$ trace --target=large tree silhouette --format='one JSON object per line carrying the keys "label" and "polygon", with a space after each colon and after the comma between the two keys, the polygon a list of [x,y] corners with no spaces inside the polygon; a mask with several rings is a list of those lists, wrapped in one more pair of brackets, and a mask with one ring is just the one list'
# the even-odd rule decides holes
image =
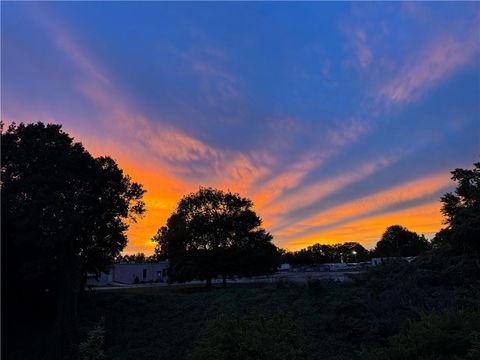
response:
{"label": "large tree silhouette", "polygon": [[168,220],[166,226],[160,228],[153,240],[158,243],[156,251],[159,255],[168,257],[169,263],[169,280],[174,281],[188,281],[196,278],[206,280],[207,286],[211,285],[211,279],[221,275],[225,287],[227,277],[237,275],[251,276],[252,275],[270,273],[276,270],[279,260],[279,253],[271,241],[273,237],[261,227],[261,219],[255,214],[251,200],[232,193],[209,188],[201,188],[198,192],[187,195],[179,203],[175,211]]}
{"label": "large tree silhouette", "polygon": [[134,220],[144,212],[143,193],[142,186],[134,182],[119,169],[115,161],[108,157],[93,158],[81,144],[76,142],[57,125],[39,123],[13,125],[2,134],[1,152],[2,208],[2,285],[5,296],[4,306],[23,307],[20,314],[31,315],[28,311],[36,301],[46,305],[40,310],[48,313],[48,308],[53,307],[52,314],[56,320],[61,356],[69,353],[75,328],[77,299],[86,273],[98,273],[105,270],[127,243],[125,232],[128,228],[127,219]]}

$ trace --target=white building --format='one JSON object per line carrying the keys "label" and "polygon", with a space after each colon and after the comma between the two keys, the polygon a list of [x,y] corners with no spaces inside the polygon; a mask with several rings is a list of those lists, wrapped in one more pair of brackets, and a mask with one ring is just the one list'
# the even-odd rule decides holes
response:
{"label": "white building", "polygon": [[94,286],[102,286],[114,283],[132,284],[137,283],[160,282],[167,282],[167,275],[168,261],[160,261],[162,262],[148,263],[120,263],[112,265],[108,274],[106,273],[101,273],[97,280],[94,276],[88,276],[87,285]]}
{"label": "white building", "polygon": [[411,256],[409,257],[375,257],[371,259],[371,262],[372,266],[376,266],[386,261],[393,260],[397,260],[401,259],[406,261],[410,263],[411,262],[415,259],[415,256]]}

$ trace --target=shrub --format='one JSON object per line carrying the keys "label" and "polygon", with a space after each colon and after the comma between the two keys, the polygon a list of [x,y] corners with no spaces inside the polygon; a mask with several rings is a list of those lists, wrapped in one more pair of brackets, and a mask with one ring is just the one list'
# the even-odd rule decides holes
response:
{"label": "shrub", "polygon": [[295,319],[291,314],[278,312],[271,314],[250,315],[242,317],[223,315],[208,323],[204,334],[193,350],[187,356],[187,360],[250,360],[257,359],[280,360],[298,360],[307,358],[302,332]]}
{"label": "shrub", "polygon": [[330,279],[309,279],[307,282],[307,286],[309,294],[314,295],[321,295],[325,294],[337,285],[334,280]]}
{"label": "shrub", "polygon": [[363,358],[368,360],[385,359],[395,360],[406,359],[415,359],[424,360],[435,359],[439,360],[462,359],[474,359],[479,353],[480,315],[478,312],[458,310],[449,310],[440,312],[423,313],[418,321],[408,321],[406,327],[401,330],[397,335],[390,337],[388,346],[368,352],[364,353]]}
{"label": "shrub", "polygon": [[276,288],[279,289],[298,289],[303,287],[305,285],[302,283],[300,283],[285,279],[282,279],[276,282]]}
{"label": "shrub", "polygon": [[105,331],[104,326],[104,320],[102,319],[93,329],[88,332],[87,337],[85,341],[79,344],[79,356],[80,360],[101,360],[105,358],[104,351],[103,352]]}

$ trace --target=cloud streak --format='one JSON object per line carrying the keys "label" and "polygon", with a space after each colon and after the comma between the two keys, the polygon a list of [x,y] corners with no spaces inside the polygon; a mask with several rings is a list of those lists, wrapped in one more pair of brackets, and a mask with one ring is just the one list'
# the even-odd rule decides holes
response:
{"label": "cloud streak", "polygon": [[479,29],[480,25],[480,21],[475,21],[475,25],[467,35],[466,38],[459,38],[449,35],[443,36],[436,39],[425,48],[414,61],[403,66],[393,78],[380,88],[379,93],[380,97],[390,103],[407,103],[416,100],[429,90],[440,83],[451,75],[460,68],[469,64],[480,49]]}
{"label": "cloud streak", "polygon": [[[281,228],[277,229],[276,235],[285,243],[303,241],[298,239],[311,238],[312,234],[322,234],[322,228],[326,229],[353,222],[378,216],[378,211],[384,214],[394,213],[395,205],[400,205],[405,204],[407,207],[404,212],[413,207],[409,204],[414,200],[418,200],[425,199],[430,202],[431,195],[436,194],[440,191],[447,191],[452,184],[447,171],[414,180],[391,188],[326,210],[306,218],[292,226],[283,229]],[[319,237],[319,241],[323,240]]]}
{"label": "cloud streak", "polygon": [[375,160],[361,165],[356,168],[341,175],[328,179],[325,181],[304,186],[294,193],[278,198],[274,201],[266,206],[264,210],[268,212],[273,216],[280,216],[280,220],[284,226],[288,221],[288,214],[298,209],[307,207],[318,202],[328,196],[336,193],[348,186],[361,181],[388,167],[398,160],[400,154],[394,154],[390,156],[381,156]]}

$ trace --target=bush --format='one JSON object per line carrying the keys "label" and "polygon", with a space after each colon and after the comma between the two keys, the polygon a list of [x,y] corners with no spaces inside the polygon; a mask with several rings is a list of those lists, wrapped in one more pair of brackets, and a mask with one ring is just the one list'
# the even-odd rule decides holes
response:
{"label": "bush", "polygon": [[273,314],[250,315],[242,317],[223,315],[208,323],[204,335],[187,357],[188,360],[254,360],[294,360],[307,359],[307,354],[303,340],[303,334],[295,319],[291,314],[278,312]]}
{"label": "bush", "polygon": [[79,345],[79,356],[80,360],[101,360],[105,358],[104,351],[103,352],[105,332],[104,325],[104,320],[102,319],[93,329],[88,332],[86,340]]}
{"label": "bush", "polygon": [[449,310],[440,312],[423,313],[418,321],[413,321],[409,320],[406,326],[396,335],[389,338],[388,346],[368,352],[365,352],[363,358],[370,360],[382,359],[391,360],[411,359],[428,360],[433,359],[440,360],[463,359],[477,359],[480,352],[479,342],[480,328],[480,313],[471,311],[455,310]]}
{"label": "bush", "polygon": [[302,287],[305,285],[302,283],[297,283],[286,279],[282,279],[276,282],[276,288],[279,289],[297,289]]}
{"label": "bush", "polygon": [[334,287],[335,287],[335,280],[329,279],[309,279],[307,282],[307,286],[309,294],[314,295],[321,295],[325,294]]}

